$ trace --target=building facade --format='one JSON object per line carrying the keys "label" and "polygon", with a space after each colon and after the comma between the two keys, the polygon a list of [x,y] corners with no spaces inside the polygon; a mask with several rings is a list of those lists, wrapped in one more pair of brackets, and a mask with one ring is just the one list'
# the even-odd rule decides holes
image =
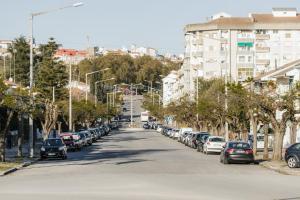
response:
{"label": "building facade", "polygon": [[174,101],[180,96],[178,91],[179,89],[178,75],[178,71],[172,71],[171,73],[162,79],[163,83],[163,106],[165,107],[173,101]]}
{"label": "building facade", "polygon": [[232,17],[226,13],[222,13],[212,16],[210,21],[203,23],[186,25],[185,30],[185,53],[184,62],[182,66],[182,81],[184,93],[193,96],[195,93],[195,79],[199,76],[208,79],[216,77],[223,77],[227,74],[228,78],[232,81],[244,81],[249,77],[255,77],[276,69],[290,62],[300,59],[300,16],[295,8],[273,8],[272,13],[264,14],[251,14],[247,17]]}

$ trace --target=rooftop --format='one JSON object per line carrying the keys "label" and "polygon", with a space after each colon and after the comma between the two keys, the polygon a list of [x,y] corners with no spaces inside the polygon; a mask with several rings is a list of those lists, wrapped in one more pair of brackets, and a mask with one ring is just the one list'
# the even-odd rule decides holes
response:
{"label": "rooftop", "polygon": [[[300,16],[297,12],[294,16],[289,15],[285,16],[285,14],[278,14],[271,13],[267,14],[250,14],[249,17],[222,17],[214,19],[204,23],[190,24],[186,25],[185,32],[199,31],[204,30],[227,30],[229,29],[234,30],[246,30],[269,29],[275,29],[296,30],[300,30]],[[272,12],[282,11],[283,13],[291,11],[295,13],[295,8],[274,8]]]}

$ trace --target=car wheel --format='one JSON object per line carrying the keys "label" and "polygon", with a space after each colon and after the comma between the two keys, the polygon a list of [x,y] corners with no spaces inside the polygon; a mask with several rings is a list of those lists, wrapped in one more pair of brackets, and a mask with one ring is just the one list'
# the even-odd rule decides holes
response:
{"label": "car wheel", "polygon": [[64,154],[62,159],[65,160],[67,159],[67,155],[65,153],[65,156]]}
{"label": "car wheel", "polygon": [[288,157],[287,163],[289,168],[293,168],[297,167],[297,161],[295,157],[293,156],[289,158]]}
{"label": "car wheel", "polygon": [[207,149],[208,148],[205,148],[204,153],[205,154],[207,155],[208,154]]}
{"label": "car wheel", "polygon": [[224,157],[223,160],[223,164],[229,164],[228,158]]}

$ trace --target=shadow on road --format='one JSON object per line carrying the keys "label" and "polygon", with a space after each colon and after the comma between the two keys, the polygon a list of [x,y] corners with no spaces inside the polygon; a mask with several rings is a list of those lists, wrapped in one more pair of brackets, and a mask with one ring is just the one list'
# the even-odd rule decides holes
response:
{"label": "shadow on road", "polygon": [[172,151],[176,151],[176,149],[121,149],[123,146],[114,144],[114,143],[126,141],[126,142],[142,140],[147,139],[142,137],[133,137],[125,135],[118,135],[121,133],[116,133],[100,140],[96,143],[89,147],[84,148],[81,152],[72,152],[68,153],[68,160],[45,160],[41,161],[36,165],[31,166],[31,168],[43,168],[59,166],[78,165],[88,165],[97,164],[105,162],[112,162],[117,165],[131,164],[134,163],[150,161],[145,159],[137,159],[136,156]]}

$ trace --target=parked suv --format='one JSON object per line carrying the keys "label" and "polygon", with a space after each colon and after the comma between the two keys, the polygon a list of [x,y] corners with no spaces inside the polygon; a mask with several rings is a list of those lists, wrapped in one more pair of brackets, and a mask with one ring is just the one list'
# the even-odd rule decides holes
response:
{"label": "parked suv", "polygon": [[290,147],[286,149],[285,156],[285,160],[287,163],[288,167],[293,168],[295,168],[300,167],[300,143],[296,143],[290,146]]}
{"label": "parked suv", "polygon": [[46,139],[43,143],[40,150],[40,155],[41,159],[50,158],[58,158],[67,159],[67,148],[62,139],[60,138],[54,138],[50,139]]}

